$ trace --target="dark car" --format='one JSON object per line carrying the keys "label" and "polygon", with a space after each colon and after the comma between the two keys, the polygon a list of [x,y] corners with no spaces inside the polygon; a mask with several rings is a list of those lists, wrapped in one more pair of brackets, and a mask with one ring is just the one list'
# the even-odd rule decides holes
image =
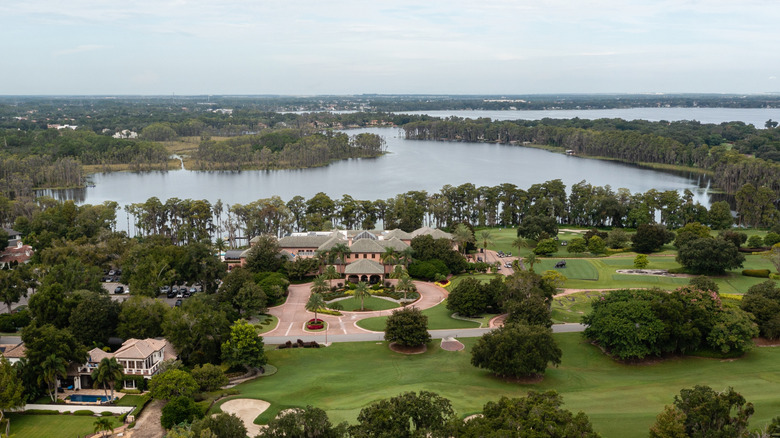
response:
{"label": "dark car", "polygon": [[126,291],[125,290],[123,286],[118,286],[114,289],[114,293],[117,294],[122,294]]}
{"label": "dark car", "polygon": [[181,299],[177,299],[174,305],[174,307],[181,307],[183,302]]}

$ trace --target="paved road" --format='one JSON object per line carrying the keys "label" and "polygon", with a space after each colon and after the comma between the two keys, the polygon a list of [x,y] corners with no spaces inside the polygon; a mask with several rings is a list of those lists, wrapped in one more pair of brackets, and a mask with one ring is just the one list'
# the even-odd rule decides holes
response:
{"label": "paved road", "polygon": [[[327,343],[336,342],[384,341],[384,332],[368,332],[366,333],[341,334],[335,333],[327,333]],[[440,339],[449,337],[460,338],[479,337],[493,329],[487,328],[479,328],[475,329],[460,329],[438,330],[429,330],[433,339]],[[322,343],[326,342],[326,333],[319,333],[315,335],[310,334],[297,336],[263,336],[264,344],[275,345],[284,343],[288,341],[295,342],[298,338],[306,342],[315,341]],[[585,329],[584,325],[577,323],[567,323],[565,324],[555,324],[552,328],[554,333],[560,333],[581,332]]]}

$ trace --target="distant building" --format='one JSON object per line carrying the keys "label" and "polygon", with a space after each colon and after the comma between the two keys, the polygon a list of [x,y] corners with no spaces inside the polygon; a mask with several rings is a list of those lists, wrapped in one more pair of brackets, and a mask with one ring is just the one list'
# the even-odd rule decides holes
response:
{"label": "distant building", "polygon": [[[92,387],[91,373],[95,371],[103,358],[115,358],[123,368],[125,376],[140,376],[146,379],[150,379],[160,371],[160,366],[163,361],[176,358],[177,354],[170,343],[164,339],[149,339],[127,339],[115,353],[106,352],[98,348],[94,348],[88,352],[88,362],[78,367],[76,376],[68,376],[74,378],[73,382],[75,389]],[[135,381],[125,379],[123,388],[135,389]]]}

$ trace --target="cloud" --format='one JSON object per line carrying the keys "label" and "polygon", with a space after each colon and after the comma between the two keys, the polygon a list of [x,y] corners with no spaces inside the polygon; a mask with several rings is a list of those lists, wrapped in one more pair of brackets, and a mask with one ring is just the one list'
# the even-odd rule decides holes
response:
{"label": "cloud", "polygon": [[65,49],[54,52],[54,56],[64,56],[104,49],[112,47],[111,46],[92,44],[88,44],[86,45],[80,45],[69,49]]}

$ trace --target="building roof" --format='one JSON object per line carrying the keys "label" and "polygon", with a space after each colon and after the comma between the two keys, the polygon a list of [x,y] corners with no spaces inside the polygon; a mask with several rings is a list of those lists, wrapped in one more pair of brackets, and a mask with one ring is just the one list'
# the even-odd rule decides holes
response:
{"label": "building roof", "polygon": [[414,237],[411,234],[404,231],[400,229],[396,229],[388,231],[384,234],[384,239],[389,239],[394,237],[403,240],[410,240]]}
{"label": "building roof", "polygon": [[5,349],[2,353],[3,356],[7,358],[21,358],[25,357],[26,348],[23,342],[19,344],[14,345]]}
{"label": "building roof", "polygon": [[145,359],[157,351],[165,347],[167,343],[165,340],[149,339],[145,339],[141,340],[132,338],[124,342],[120,348],[112,355],[118,359]]}
{"label": "building roof", "polygon": [[353,237],[353,242],[361,239],[365,239],[378,240],[378,237],[374,234],[368,231],[362,231]]}
{"label": "building roof", "polygon": [[380,264],[372,260],[364,259],[360,259],[349,264],[345,268],[345,274],[384,274],[384,267]]}
{"label": "building roof", "polygon": [[385,248],[376,240],[365,238],[353,242],[353,243],[350,247],[351,253],[381,253],[385,252]]}
{"label": "building roof", "polygon": [[3,230],[10,236],[16,236],[21,235],[21,233],[11,228],[5,228],[4,226]]}
{"label": "building roof", "polygon": [[422,235],[429,235],[436,239],[452,239],[452,235],[443,231],[429,227],[423,227],[416,230],[411,233],[412,237],[416,237]]}
{"label": "building roof", "polygon": [[346,245],[347,241],[342,238],[340,234],[335,234],[320,245],[317,249],[321,251],[328,251],[338,244],[342,244]]}
{"label": "building roof", "polygon": [[243,257],[246,257],[246,254],[248,250],[226,250],[224,258],[227,260],[237,260]]}
{"label": "building roof", "polygon": [[98,348],[94,348],[88,352],[88,362],[93,363],[98,363],[104,358],[110,358],[114,356],[112,353],[104,351]]}
{"label": "building roof", "polygon": [[403,242],[396,237],[392,237],[392,238],[380,241],[378,243],[385,248],[392,248],[397,251],[402,251],[410,247],[409,245]]}
{"label": "building roof", "polygon": [[9,263],[13,261],[20,263],[25,263],[30,259],[34,252],[32,247],[28,245],[20,245],[21,242],[19,241],[16,246],[9,246],[2,251],[2,254],[0,254],[0,263]]}
{"label": "building roof", "polygon": [[318,248],[332,237],[331,235],[309,235],[305,236],[287,236],[279,239],[279,246],[283,248]]}

